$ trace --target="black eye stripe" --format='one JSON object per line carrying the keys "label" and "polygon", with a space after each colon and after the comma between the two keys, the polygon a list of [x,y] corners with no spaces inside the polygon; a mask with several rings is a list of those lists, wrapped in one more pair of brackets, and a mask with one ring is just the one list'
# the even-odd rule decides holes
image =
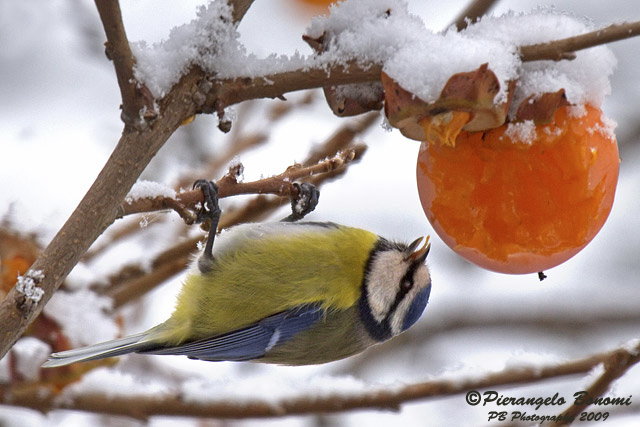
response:
{"label": "black eye stripe", "polygon": [[397,293],[394,301],[385,317],[385,320],[388,321],[392,316],[395,312],[397,308],[402,301],[413,287],[413,280],[412,276],[407,280],[405,280],[406,274],[400,283],[400,287]]}
{"label": "black eye stripe", "polygon": [[395,312],[397,308],[400,304],[405,298],[414,285],[413,277],[416,270],[422,264],[418,263],[412,263],[408,268],[405,274],[401,280],[399,285],[400,285],[394,301],[385,317],[384,321],[388,323]]}
{"label": "black eye stripe", "polygon": [[410,264],[401,280],[401,286],[405,283],[410,283],[412,287],[413,285],[413,278],[416,271],[421,265],[421,263],[413,262],[415,263]]}

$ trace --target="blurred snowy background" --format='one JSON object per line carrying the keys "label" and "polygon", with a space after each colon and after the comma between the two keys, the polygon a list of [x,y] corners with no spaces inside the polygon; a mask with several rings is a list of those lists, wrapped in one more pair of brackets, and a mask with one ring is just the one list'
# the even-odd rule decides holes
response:
{"label": "blurred snowy background", "polygon": [[[429,262],[434,282],[430,302],[420,323],[398,339],[353,358],[319,367],[292,368],[236,363],[205,363],[175,357],[131,356],[121,361],[111,374],[103,372],[88,381],[86,388],[104,380],[122,384],[123,377],[146,381],[145,375],[168,387],[168,376],[207,378],[212,396],[233,389],[240,399],[309,389],[323,378],[322,387],[339,389],[342,375],[376,385],[395,385],[433,378],[451,378],[499,370],[505,367],[565,360],[610,350],[637,336],[640,323],[640,123],[639,37],[608,45],[618,58],[618,68],[612,79],[612,93],[605,102],[604,112],[618,123],[617,133],[622,163],[616,200],[609,221],[587,248],[563,265],[547,271],[548,279],[540,283],[536,275],[510,276],[485,271],[462,260],[437,239],[422,211],[415,186],[415,162],[419,144],[376,125],[359,138],[370,146],[362,161],[338,181],[324,186],[319,207],[308,219],[333,221],[369,229],[381,235],[409,241],[428,232],[433,243]],[[112,65],[104,56],[104,34],[93,3],[86,0],[0,0],[0,217],[8,218],[18,230],[35,232],[44,246],[55,234],[94,179],[120,136],[119,93]],[[303,160],[311,147],[327,138],[345,119],[334,118],[318,91],[313,101],[272,126],[264,112],[280,101],[262,101],[235,108],[240,126],[232,132],[268,132],[269,144],[241,155],[246,181],[281,172],[293,162]],[[489,407],[471,407],[461,395],[406,404],[400,413],[369,411],[268,420],[212,421],[198,425],[382,426],[401,424],[405,426],[486,425]],[[323,9],[308,9],[294,0],[257,0],[239,27],[246,49],[258,55],[311,53],[301,38],[313,14]],[[217,131],[215,118],[203,116],[176,133],[142,177],[170,185],[196,167],[204,154],[223,150],[230,137]],[[198,1],[122,0],[121,5],[129,40],[155,42],[167,37],[171,28],[194,18]],[[147,221],[164,223],[139,239],[130,241],[71,273],[69,283],[74,287],[134,260],[143,261],[174,242],[173,228],[181,229],[181,220],[173,213],[148,216]],[[616,0],[610,2],[501,0],[491,12],[497,14],[548,6],[592,19],[596,26],[640,18],[640,2]],[[167,318],[183,277],[179,275],[138,301],[121,309],[125,333],[139,332]],[[137,426],[140,422],[123,418],[96,417],[61,411],[46,414],[0,405],[0,425],[102,425]],[[608,395],[633,396],[633,403],[605,421],[607,426],[636,425],[640,420],[640,368],[636,367],[615,383]],[[570,396],[590,383],[578,375],[522,387],[499,387],[498,393],[514,396]],[[444,29],[468,2],[460,0],[444,2],[411,0],[408,8],[434,30]],[[92,321],[88,340],[110,339],[109,322]],[[150,419],[150,426],[185,425],[186,419],[162,417]],[[552,415],[560,412],[556,406],[535,412]],[[301,100],[303,93],[287,96],[292,101]],[[225,200],[226,206],[241,203],[237,200]],[[87,332],[87,322],[75,321]],[[274,218],[284,217],[284,207]]]}

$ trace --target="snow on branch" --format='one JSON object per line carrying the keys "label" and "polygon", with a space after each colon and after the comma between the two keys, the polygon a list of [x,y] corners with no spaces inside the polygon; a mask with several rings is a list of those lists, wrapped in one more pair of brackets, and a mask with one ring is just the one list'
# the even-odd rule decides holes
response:
{"label": "snow on branch", "polygon": [[[593,28],[592,24],[568,15],[546,10],[523,14],[512,13],[497,17],[487,16],[472,23],[467,19],[467,26],[460,32],[454,26],[439,34],[427,29],[419,18],[409,13],[406,4],[399,0],[374,0],[365,2],[352,0],[333,6],[329,15],[314,18],[304,37],[314,50],[312,55],[272,56],[260,58],[246,52],[236,28],[219,17],[231,13],[218,1],[198,10],[198,17],[190,23],[175,28],[166,41],[149,46],[143,42],[132,45],[138,62],[135,69],[137,79],[149,87],[156,97],[163,97],[181,77],[195,73],[200,80],[193,98],[199,113],[216,113],[222,118],[226,107],[249,99],[282,97],[288,92],[311,88],[378,82],[382,70],[405,89],[427,102],[437,99],[444,85],[453,74],[472,70],[486,62],[499,79],[501,95],[505,96],[509,81],[520,79],[527,85],[528,94],[544,93],[551,83],[561,86],[568,82],[566,90],[570,102],[577,104],[591,103],[598,105],[609,90],[608,79],[615,65],[615,59],[608,49],[602,47],[581,53],[571,65],[546,64],[544,69],[522,64],[542,59],[576,58],[576,51],[636,35],[638,23],[619,24],[602,30]],[[480,13],[491,7],[491,2],[476,1],[470,11]]]}
{"label": "snow on branch", "polygon": [[[193,68],[192,72],[209,82],[201,85],[194,99],[199,112],[223,114],[224,108],[252,99],[269,98],[281,98],[289,92],[326,86],[379,82],[381,71],[385,68],[380,63],[350,60],[337,64],[324,64],[304,66],[297,69],[274,72],[246,78],[217,78],[207,80],[204,70]],[[640,26],[640,21],[612,25],[603,29],[592,30],[576,36],[515,47],[514,54],[522,64],[542,60],[576,59],[575,52],[581,50],[637,36]],[[595,97],[594,104],[601,104],[601,98],[609,92],[608,75],[612,72],[615,61],[610,54],[605,53],[608,57],[602,60],[594,60],[592,56],[587,57],[573,66],[582,70],[574,76],[583,76],[586,81],[576,81],[568,91],[574,96],[572,100],[581,103]],[[432,69],[427,60],[420,68],[429,69],[430,73],[423,73],[431,80],[405,83],[407,89],[413,86],[422,99],[436,98],[446,79],[459,70],[468,71],[483,63],[478,58],[473,68],[469,62],[464,68],[458,65],[456,69],[446,67],[439,86],[434,70],[440,69],[435,64]],[[541,94],[551,84],[546,80],[542,80]],[[503,75],[503,82],[516,75],[511,71]],[[549,76],[557,73],[545,64]],[[411,74],[415,74],[415,67],[404,68]],[[590,70],[588,77],[584,75],[584,70]],[[531,86],[525,77],[524,85]],[[408,81],[400,76],[399,81]],[[486,60],[492,65],[495,61]],[[586,62],[590,67],[583,67]],[[534,65],[533,69],[541,68]]]}
{"label": "snow on branch", "polygon": [[[589,397],[594,401],[605,394],[616,380],[624,375],[626,372],[640,361],[640,340],[633,340],[618,349],[607,354],[602,363],[602,372],[586,391]],[[564,420],[575,419],[589,404],[586,398],[581,404],[574,404],[568,408],[561,414]]]}
{"label": "snow on branch", "polygon": [[[262,418],[323,413],[331,413],[367,409],[399,410],[403,404],[464,393],[470,390],[484,389],[507,385],[535,383],[546,379],[588,373],[600,365],[604,365],[604,371],[589,389],[590,395],[595,398],[604,394],[614,380],[640,361],[640,345],[637,341],[609,352],[564,362],[544,365],[528,365],[508,367],[498,372],[487,373],[475,376],[438,379],[404,385],[382,386],[371,386],[366,384],[325,379],[313,382],[307,386],[298,383],[294,392],[285,388],[282,392],[275,385],[270,396],[255,397],[250,394],[240,396],[236,393],[225,391],[224,385],[206,380],[191,380],[173,389],[161,386],[155,387],[134,382],[126,387],[112,387],[101,370],[94,371],[81,382],[68,388],[59,396],[43,387],[33,386],[15,390],[6,390],[0,397],[0,403],[27,407],[46,412],[57,409],[76,410],[126,416],[144,420],[158,415],[220,418]],[[571,404],[564,414],[580,413],[585,407]]]}

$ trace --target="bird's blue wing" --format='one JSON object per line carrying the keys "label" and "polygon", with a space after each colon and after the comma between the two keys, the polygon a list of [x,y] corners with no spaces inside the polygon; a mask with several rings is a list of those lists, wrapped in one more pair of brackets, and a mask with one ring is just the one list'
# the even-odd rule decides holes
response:
{"label": "bird's blue wing", "polygon": [[243,361],[255,359],[262,357],[271,349],[288,341],[298,333],[307,329],[323,317],[325,311],[316,305],[305,305],[267,317],[251,326],[224,334],[177,346],[143,351],[144,353],[170,355],[185,355],[190,358],[211,361]]}

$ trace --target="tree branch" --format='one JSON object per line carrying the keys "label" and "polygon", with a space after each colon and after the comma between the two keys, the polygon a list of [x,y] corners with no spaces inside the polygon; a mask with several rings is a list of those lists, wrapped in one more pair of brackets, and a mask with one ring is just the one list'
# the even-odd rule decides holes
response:
{"label": "tree branch", "polygon": [[[108,40],[105,44],[105,51],[108,58],[113,61],[116,75],[122,98],[122,109],[121,118],[126,125],[142,131],[147,126],[147,122],[156,118],[158,113],[154,109],[154,100],[152,95],[146,87],[135,79],[134,73],[135,59],[131,51],[122,19],[120,6],[118,0],[94,0]],[[232,18],[234,23],[240,22],[253,2],[253,0],[229,0],[233,9]]]}
{"label": "tree branch", "polygon": [[192,255],[196,246],[203,239],[200,237],[195,237],[180,243],[164,251],[154,258],[149,269],[143,269],[138,265],[128,265],[120,271],[127,271],[126,280],[118,280],[119,275],[110,280],[112,284],[104,293],[113,300],[113,308],[114,310],[129,302],[138,298],[176,274],[186,269],[192,259]]}
{"label": "tree branch", "polygon": [[238,23],[241,21],[248,10],[253,3],[254,0],[228,0],[233,9],[232,14],[232,18],[234,23]]}
{"label": "tree branch", "polygon": [[[233,126],[231,138],[223,150],[215,153],[215,157],[206,160],[204,169],[198,170],[191,170],[190,173],[180,178],[174,188],[177,190],[191,186],[195,180],[204,177],[213,177],[217,175],[236,157],[240,154],[252,148],[260,146],[268,141],[268,133],[261,131],[254,131],[248,134],[244,134],[241,130],[243,120],[242,109],[239,109],[237,119]],[[311,104],[314,97],[314,91],[309,91],[298,100],[290,100],[278,102],[274,102],[267,106],[268,110],[265,115],[270,122],[264,129],[271,129],[276,126],[278,122],[294,111],[298,111],[303,107]],[[240,104],[247,109],[251,109],[251,103]],[[334,150],[331,154],[332,155],[340,150]]]}
{"label": "tree branch", "polygon": [[457,333],[464,333],[465,329],[484,330],[491,330],[509,325],[510,330],[544,330],[547,337],[555,336],[559,340],[565,340],[569,336],[573,337],[573,341],[588,340],[589,333],[575,331],[592,331],[600,325],[607,324],[613,329],[627,325],[637,325],[640,321],[640,314],[632,311],[619,310],[614,312],[605,311],[599,312],[591,312],[589,316],[554,310],[547,312],[534,314],[525,312],[501,313],[489,310],[485,312],[481,311],[468,313],[463,309],[453,313],[448,313],[437,320],[416,325],[404,333],[382,346],[374,347],[357,357],[349,360],[342,364],[339,371],[332,371],[353,375],[357,375],[381,364],[388,363],[387,356],[395,351],[428,351],[432,342],[436,342]]}
{"label": "tree branch", "polygon": [[[632,367],[640,361],[640,342],[636,342],[633,346],[618,349],[608,354],[603,361],[604,371],[593,383],[587,390],[588,398],[595,399],[604,395],[609,389],[612,383],[622,376]],[[567,420],[575,419],[585,408],[589,406],[586,402],[587,397],[585,395],[585,403],[578,405],[573,404],[561,414],[566,421],[558,425],[564,425],[571,424]]]}
{"label": "tree branch", "polygon": [[[211,81],[201,97],[198,113],[210,113],[217,112],[220,116],[226,107],[251,99],[268,98],[281,98],[288,92],[332,85],[339,85],[380,81],[381,64],[360,64],[353,61],[345,66],[320,66],[285,72],[254,78],[243,78]],[[521,46],[520,51],[522,61],[571,59],[574,51],[640,35],[640,21],[614,25],[582,35],[540,44]],[[205,73],[198,68],[198,72],[204,79]]]}
{"label": "tree branch", "polygon": [[546,366],[525,366],[508,369],[471,378],[442,379],[410,384],[401,387],[369,389],[358,393],[341,392],[329,395],[304,395],[280,400],[277,404],[256,398],[246,398],[241,401],[229,400],[212,400],[208,402],[195,402],[182,399],[179,392],[150,396],[146,395],[138,396],[127,394],[119,395],[110,390],[106,393],[81,391],[76,394],[66,393],[62,399],[40,387],[31,387],[25,390],[7,390],[0,394],[1,403],[32,408],[44,412],[57,409],[68,409],[127,416],[142,419],[157,415],[226,418],[282,417],[288,415],[304,415],[322,413],[334,413],[355,410],[370,409],[397,410],[405,403],[426,400],[430,398],[455,395],[469,391],[508,385],[531,383],[546,379],[588,373],[596,366],[614,357],[618,357],[629,350],[619,349],[611,352]]}
{"label": "tree branch", "polygon": [[[225,145],[225,149],[212,155],[205,159],[203,168],[193,168],[186,174],[181,177],[173,184],[173,188],[177,191],[191,186],[195,180],[205,177],[219,176],[221,170],[227,166],[233,159],[242,153],[263,144],[268,141],[269,135],[260,131],[246,134],[240,131],[242,127],[243,117],[242,110],[251,109],[251,103],[245,103],[238,113],[238,118],[233,130],[230,141]],[[119,240],[141,231],[140,223],[137,219],[121,225],[117,230],[111,230],[108,237],[92,245],[82,258],[83,263],[89,261]],[[271,129],[283,118],[288,114],[310,104],[314,97],[314,91],[308,91],[306,95],[297,100],[284,102],[275,102],[268,105],[268,111],[266,115],[271,123],[264,129]],[[159,224],[158,222],[151,222],[145,228]],[[330,156],[341,149],[336,149],[329,152]],[[195,247],[195,241],[191,250]]]}
{"label": "tree branch", "polygon": [[572,54],[576,51],[629,38],[634,37],[640,34],[640,21],[623,23],[611,25],[607,27],[584,34],[559,40],[539,44],[524,46],[520,47],[520,54],[523,62],[527,62],[541,60],[553,60],[572,59],[576,56]]}
{"label": "tree branch", "polygon": [[215,82],[216,88],[212,90],[202,108],[202,112],[206,113],[217,112],[222,108],[252,99],[269,98],[282,98],[285,93],[306,89],[318,88],[327,85],[340,85],[354,83],[360,83],[380,81],[381,65],[377,64],[362,65],[353,62],[345,66],[323,67],[309,68],[279,73],[253,79],[246,78],[219,80]]}

